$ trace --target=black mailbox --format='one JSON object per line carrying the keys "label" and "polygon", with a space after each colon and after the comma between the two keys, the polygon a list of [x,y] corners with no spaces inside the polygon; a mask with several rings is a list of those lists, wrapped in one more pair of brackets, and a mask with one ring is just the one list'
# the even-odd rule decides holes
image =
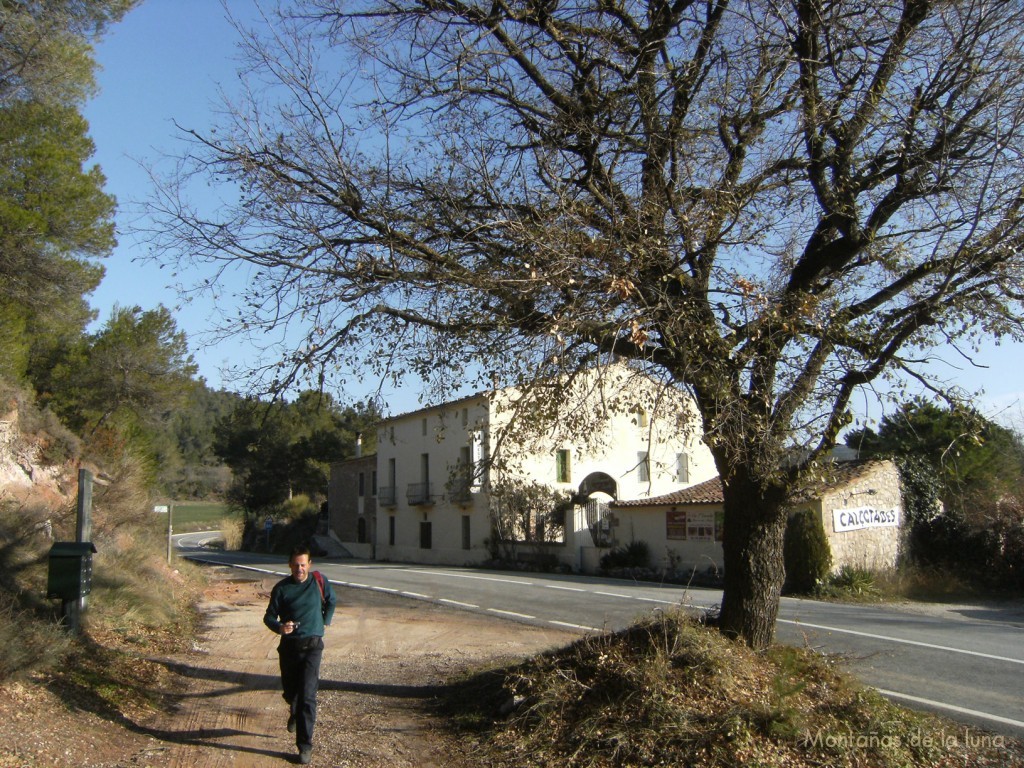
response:
{"label": "black mailbox", "polygon": [[91,592],[92,570],[92,556],[97,550],[91,542],[56,542],[51,547],[49,554],[49,567],[47,597],[70,601],[77,600]]}

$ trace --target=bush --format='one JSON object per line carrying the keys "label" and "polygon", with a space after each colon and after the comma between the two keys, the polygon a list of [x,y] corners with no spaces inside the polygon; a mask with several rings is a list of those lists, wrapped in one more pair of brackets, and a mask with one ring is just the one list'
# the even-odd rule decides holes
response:
{"label": "bush", "polygon": [[614,548],[603,556],[600,561],[600,567],[602,571],[607,572],[624,568],[647,568],[650,561],[649,545],[644,541],[640,540],[631,542],[625,547],[618,547]]}
{"label": "bush", "polygon": [[876,583],[876,578],[874,573],[865,569],[844,565],[837,574],[828,577],[820,589],[821,596],[841,599],[867,601],[882,599],[882,594]]}
{"label": "bush", "polygon": [[319,508],[306,495],[298,495],[268,513],[275,521],[269,536],[269,548],[266,535],[265,522],[266,514],[247,515],[242,538],[242,549],[252,551],[270,551],[281,554],[289,554],[294,547],[301,545],[310,547],[313,555],[316,556],[324,553],[316,551],[312,540],[317,531],[319,519]]}
{"label": "bush", "polygon": [[784,587],[786,593],[810,594],[829,573],[832,561],[830,548],[819,516],[810,509],[805,509],[791,515],[788,521],[784,541],[784,560],[786,576]]}

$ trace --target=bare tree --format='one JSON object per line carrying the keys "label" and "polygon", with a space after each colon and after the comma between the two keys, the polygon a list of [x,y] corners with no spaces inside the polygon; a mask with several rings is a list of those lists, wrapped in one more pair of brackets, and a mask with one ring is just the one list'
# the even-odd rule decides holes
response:
{"label": "bare tree", "polygon": [[[413,374],[444,385],[478,371],[506,383],[575,370],[615,355],[693,395],[725,492],[725,587],[720,626],[758,648],[772,642],[780,588],[786,499],[848,422],[853,393],[891,374],[909,375],[941,392],[921,365],[937,343],[969,345],[981,334],[1020,336],[1024,5],[996,0],[500,0],[297,0],[268,21],[267,34],[246,37],[248,89],[215,130],[192,130],[178,180],[161,195],[163,258],[216,264],[221,277],[240,266],[247,285],[236,327],[283,331],[286,345],[268,370],[267,386],[286,387],[305,375],[324,385],[369,362],[379,376]],[[212,215],[182,204],[181,190],[195,175],[224,182],[225,205]]]}

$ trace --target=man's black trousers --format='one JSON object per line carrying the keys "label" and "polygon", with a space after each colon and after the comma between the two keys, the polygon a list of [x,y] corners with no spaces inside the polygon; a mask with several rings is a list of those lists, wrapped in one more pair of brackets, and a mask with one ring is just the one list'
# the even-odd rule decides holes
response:
{"label": "man's black trousers", "polygon": [[319,671],[324,646],[322,637],[310,637],[292,638],[286,635],[282,637],[278,649],[284,699],[289,703],[291,715],[296,719],[296,743],[298,748],[311,747],[316,716]]}

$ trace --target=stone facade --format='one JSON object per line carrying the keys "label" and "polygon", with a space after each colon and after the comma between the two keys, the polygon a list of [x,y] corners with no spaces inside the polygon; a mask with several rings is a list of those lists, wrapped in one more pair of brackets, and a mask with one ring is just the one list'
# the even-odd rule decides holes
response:
{"label": "stone facade", "polygon": [[832,553],[832,569],[834,573],[846,566],[871,570],[882,570],[894,567],[898,558],[903,514],[899,472],[892,461],[858,462],[840,466],[835,481],[813,504],[821,519]]}
{"label": "stone facade", "polygon": [[338,540],[345,543],[346,547],[354,556],[372,558],[376,526],[377,496],[376,473],[376,455],[369,455],[334,463],[331,468],[328,490],[328,513],[330,530]]}

